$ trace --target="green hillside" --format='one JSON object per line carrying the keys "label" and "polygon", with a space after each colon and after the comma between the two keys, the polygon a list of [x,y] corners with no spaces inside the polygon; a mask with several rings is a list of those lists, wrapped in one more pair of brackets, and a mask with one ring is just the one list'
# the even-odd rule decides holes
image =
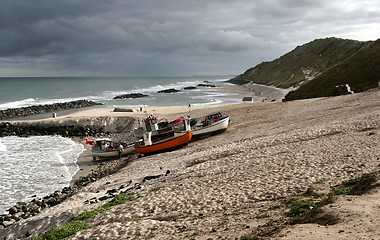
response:
{"label": "green hillside", "polygon": [[298,86],[311,80],[322,73],[356,53],[361,49],[369,44],[371,42],[363,42],[352,40],[346,40],[335,38],[327,38],[325,39],[318,39],[298,47],[281,57],[270,62],[264,62],[248,70],[244,73],[232,79],[231,82],[248,81],[265,85],[273,85],[282,88],[287,88],[293,86]]}
{"label": "green hillside", "polygon": [[351,56],[323,73],[311,81],[302,85],[298,90],[291,92],[286,96],[286,100],[291,100],[318,97],[331,96],[334,94],[333,89],[334,86],[344,84],[349,84],[350,88],[355,92],[360,92],[377,87],[380,80],[380,39],[374,42],[366,42],[366,46]]}

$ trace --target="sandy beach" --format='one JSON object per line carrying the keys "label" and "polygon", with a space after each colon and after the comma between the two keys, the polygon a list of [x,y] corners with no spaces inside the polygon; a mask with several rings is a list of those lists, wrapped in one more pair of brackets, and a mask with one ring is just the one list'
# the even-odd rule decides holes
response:
{"label": "sandy beach", "polygon": [[[107,201],[98,201],[88,204],[90,199],[100,199],[111,191],[118,193],[125,192],[134,196],[133,200],[118,205],[87,220],[87,224],[94,227],[71,235],[70,239],[238,239],[249,236],[253,237],[266,230],[269,223],[286,222],[284,203],[292,198],[301,196],[317,183],[319,190],[328,191],[334,186],[346,180],[359,177],[363,174],[380,171],[380,91],[376,89],[367,92],[330,98],[322,98],[288,102],[272,101],[281,95],[268,95],[268,101],[220,106],[191,106],[191,116],[201,117],[214,112],[221,112],[232,119],[226,133],[191,142],[179,150],[134,159],[116,173],[103,178],[83,188],[76,194],[57,206],[45,209],[38,215],[18,222],[0,231],[0,235],[10,239],[31,239],[55,227],[65,224],[82,212],[95,209]],[[284,225],[269,236],[262,235],[261,239],[380,239],[380,231],[377,226],[380,219],[379,196],[379,184],[365,195],[353,196],[338,196],[333,203],[324,207],[325,211],[339,219],[333,224],[324,226],[316,223]],[[171,119],[188,113],[188,106],[176,107],[154,107],[130,113],[113,112],[111,108],[89,109],[52,119],[35,121],[60,121],[92,119],[104,116],[112,118],[123,117],[143,117],[152,112],[163,118]],[[76,176],[89,172],[89,152],[85,150],[78,162],[82,169]],[[250,87],[240,85],[236,90],[239,97],[247,95]]]}

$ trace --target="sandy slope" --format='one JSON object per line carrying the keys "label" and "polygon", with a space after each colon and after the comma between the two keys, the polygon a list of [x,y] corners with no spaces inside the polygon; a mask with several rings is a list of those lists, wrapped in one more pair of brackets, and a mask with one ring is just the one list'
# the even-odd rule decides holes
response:
{"label": "sandy slope", "polygon": [[[119,189],[123,191],[129,188],[135,199],[119,205],[88,220],[87,223],[96,227],[76,234],[69,239],[233,239],[253,234],[256,228],[283,216],[283,209],[274,210],[273,206],[277,206],[286,198],[304,193],[312,183],[322,182],[328,187],[369,172],[379,171],[380,144],[380,90],[331,98],[324,98],[290,102],[272,102],[221,106],[193,110],[192,116],[200,116],[219,111],[231,117],[231,122],[227,132],[213,137],[192,142],[185,147],[179,150],[136,159],[116,174],[106,177],[82,189],[80,193],[59,205],[45,210],[39,215],[19,222],[6,229],[0,230],[0,235],[9,239],[23,237],[27,232],[33,236],[66,222],[83,211],[95,208],[104,202],[85,204],[86,199],[103,197],[109,189]],[[355,197],[343,197],[327,208],[341,216],[338,224],[326,227],[315,224],[290,226],[273,236],[276,239],[376,239],[380,238],[380,230],[377,226],[380,214],[377,188],[367,195]],[[164,117],[171,118],[179,115],[169,111]],[[163,176],[143,182],[145,176]]]}

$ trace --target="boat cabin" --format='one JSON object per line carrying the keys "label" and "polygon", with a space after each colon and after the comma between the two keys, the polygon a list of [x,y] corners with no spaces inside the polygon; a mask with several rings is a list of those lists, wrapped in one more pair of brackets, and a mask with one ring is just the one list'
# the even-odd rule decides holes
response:
{"label": "boat cabin", "polygon": [[151,145],[158,142],[164,141],[168,139],[176,137],[178,134],[182,134],[187,131],[191,130],[189,123],[189,118],[181,118],[181,120],[177,122],[170,123],[166,120],[158,121],[158,117],[152,114],[144,120],[145,126],[145,131],[142,127],[135,129],[135,136],[137,139],[138,144],[142,146]]}
{"label": "boat cabin", "polygon": [[205,126],[211,124],[220,120],[223,118],[224,118],[220,112],[219,113],[211,114],[205,117],[205,120],[201,122],[203,126]]}
{"label": "boat cabin", "polygon": [[108,138],[102,138],[100,139],[96,139],[95,141],[95,145],[101,150],[103,150],[107,148],[112,142],[112,140]]}

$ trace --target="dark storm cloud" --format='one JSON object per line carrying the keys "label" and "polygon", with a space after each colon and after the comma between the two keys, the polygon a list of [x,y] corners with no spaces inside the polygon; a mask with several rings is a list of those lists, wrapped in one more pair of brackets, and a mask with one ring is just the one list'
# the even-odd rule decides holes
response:
{"label": "dark storm cloud", "polygon": [[379,26],[379,4],[375,1],[317,1],[305,0],[210,1],[138,0],[114,0],[104,1],[84,0],[78,1],[68,0],[62,1],[40,0],[27,1],[11,0],[2,0],[0,11],[0,75],[34,74],[47,75],[92,75],[97,74],[110,75],[180,75],[210,73],[238,73],[260,62],[278,57],[296,46],[311,40],[331,36],[354,38],[360,36],[364,39],[374,37],[373,33],[363,36],[363,34]]}

